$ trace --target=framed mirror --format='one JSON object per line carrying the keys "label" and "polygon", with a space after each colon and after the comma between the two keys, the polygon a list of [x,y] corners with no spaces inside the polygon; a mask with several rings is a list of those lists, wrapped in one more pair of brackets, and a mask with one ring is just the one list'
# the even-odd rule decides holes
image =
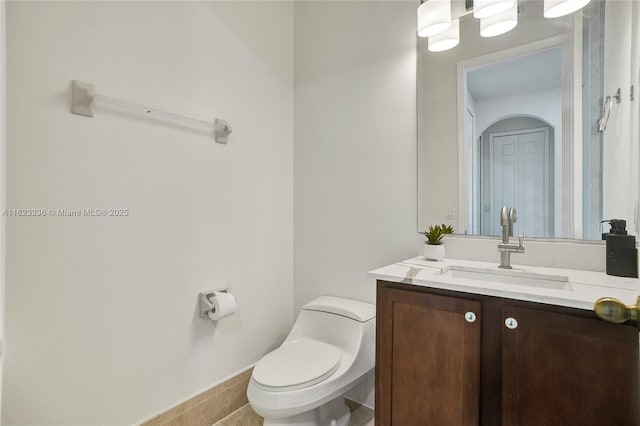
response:
{"label": "framed mirror", "polygon": [[503,204],[518,210],[514,233],[543,238],[601,239],[601,220],[614,218],[627,219],[630,233],[638,233],[638,227],[640,116],[637,97],[632,101],[632,86],[637,90],[640,73],[640,3],[630,0],[593,0],[581,10],[559,18],[543,18],[543,2],[539,0],[519,0],[518,25],[506,34],[494,37],[480,37],[480,22],[467,12],[459,18],[460,43],[449,51],[431,52],[426,39],[418,38],[418,225],[420,231],[435,223],[452,224],[459,234],[500,235],[499,212]]}

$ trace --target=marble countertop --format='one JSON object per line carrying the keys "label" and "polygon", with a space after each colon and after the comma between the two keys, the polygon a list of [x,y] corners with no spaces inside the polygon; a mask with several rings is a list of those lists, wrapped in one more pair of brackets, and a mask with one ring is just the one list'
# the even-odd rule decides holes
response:
{"label": "marble countertop", "polygon": [[409,259],[373,270],[368,273],[369,278],[434,288],[527,301],[591,310],[596,300],[602,297],[614,297],[629,305],[635,305],[640,294],[640,279],[624,278],[607,275],[605,273],[579,270],[513,265],[514,272],[534,275],[563,276],[568,278],[568,285],[566,289],[557,289],[518,284],[508,284],[489,281],[454,277],[446,272],[451,268],[477,268],[497,270],[497,264],[493,263],[455,259],[445,259],[441,261],[429,261],[420,256]]}

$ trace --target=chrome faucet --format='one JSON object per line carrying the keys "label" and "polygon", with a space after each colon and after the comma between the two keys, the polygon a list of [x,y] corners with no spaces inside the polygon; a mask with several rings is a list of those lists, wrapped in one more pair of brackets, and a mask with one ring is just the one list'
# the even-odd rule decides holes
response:
{"label": "chrome faucet", "polygon": [[517,219],[516,209],[503,206],[500,213],[500,224],[502,227],[502,241],[498,246],[498,250],[500,253],[500,263],[499,267],[505,269],[511,269],[510,260],[510,253],[524,253],[525,249],[523,243],[525,235],[519,236],[518,244],[511,244],[509,237],[513,235],[513,225]]}

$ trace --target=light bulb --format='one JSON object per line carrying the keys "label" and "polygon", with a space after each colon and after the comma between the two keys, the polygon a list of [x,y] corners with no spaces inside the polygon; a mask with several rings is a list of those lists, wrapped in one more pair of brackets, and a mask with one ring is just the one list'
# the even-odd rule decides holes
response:
{"label": "light bulb", "polygon": [[460,40],[459,21],[460,20],[456,19],[451,22],[451,26],[445,31],[441,33],[435,35],[428,38],[428,50],[432,52],[438,52],[447,50],[452,48],[458,45]]}
{"label": "light bulb", "polygon": [[544,18],[554,18],[566,15],[574,12],[580,9],[588,4],[591,0],[544,0]]}
{"label": "light bulb", "polygon": [[510,9],[497,15],[486,18],[482,18],[480,21],[480,35],[483,37],[494,37],[506,33],[517,26],[518,11],[517,4]]}
{"label": "light bulb", "polygon": [[484,18],[496,15],[501,13],[511,8],[516,4],[516,0],[474,0],[473,13],[475,18]]}
{"label": "light bulb", "polygon": [[447,30],[451,25],[451,5],[450,0],[427,0],[419,6],[417,11],[418,29],[418,37],[429,37]]}

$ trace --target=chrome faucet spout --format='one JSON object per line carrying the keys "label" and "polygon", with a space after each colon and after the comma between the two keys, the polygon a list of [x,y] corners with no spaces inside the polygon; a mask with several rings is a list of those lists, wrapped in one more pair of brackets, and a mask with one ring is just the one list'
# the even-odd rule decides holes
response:
{"label": "chrome faucet spout", "polygon": [[520,235],[518,244],[510,244],[509,236],[513,236],[513,224],[517,219],[517,213],[515,208],[509,208],[506,206],[501,207],[500,219],[500,223],[502,227],[502,242],[498,246],[498,250],[501,258],[499,267],[505,269],[511,269],[510,260],[510,253],[524,253],[524,246],[523,242],[524,238],[524,233],[521,237]]}
{"label": "chrome faucet spout", "polygon": [[517,213],[515,208],[510,208],[509,211],[509,236],[513,236],[513,225],[517,220]]}

